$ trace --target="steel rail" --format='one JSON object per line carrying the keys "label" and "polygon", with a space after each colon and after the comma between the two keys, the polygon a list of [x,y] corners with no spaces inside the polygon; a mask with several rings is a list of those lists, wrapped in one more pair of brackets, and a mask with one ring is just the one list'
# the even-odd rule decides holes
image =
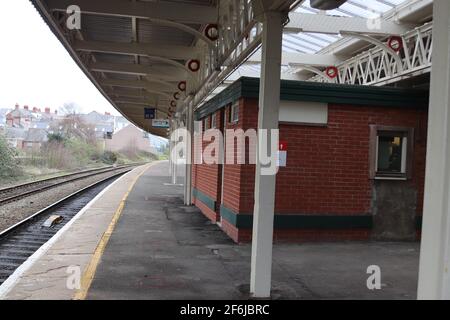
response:
{"label": "steel rail", "polygon": [[4,189],[0,190],[0,194],[8,193],[12,192],[16,192],[21,189],[25,189],[31,187],[44,183],[58,180],[76,176],[82,174],[82,176],[62,181],[47,185],[17,194],[8,197],[2,198],[0,196],[0,206],[13,201],[24,198],[31,195],[51,189],[68,183],[77,181],[94,176],[100,174],[122,169],[129,167],[135,166],[138,164],[130,164],[128,165],[114,167],[110,166],[110,167],[94,169],[84,171],[56,177],[19,185]]}
{"label": "steel rail", "polygon": [[79,190],[78,190],[63,198],[58,200],[55,202],[22,220],[19,222],[4,230],[0,231],[0,245],[1,243],[1,239],[5,236],[18,228],[26,223],[39,216],[60,205],[68,200],[73,198],[88,190],[93,188],[98,185],[111,179],[124,174],[132,170],[130,165],[128,168],[121,168],[126,170],[119,172],[114,174],[110,176],[95,182]]}
{"label": "steel rail", "polygon": [[[52,238],[65,225],[74,218],[79,211],[75,202],[78,197],[83,201],[87,203],[93,199],[98,193],[90,195],[86,199],[82,200],[87,192],[98,187],[107,182],[127,173],[133,169],[132,166],[118,168],[122,170],[89,185],[55,202],[0,232],[0,287],[9,276],[18,268],[34,253]],[[52,214],[52,211],[58,212],[64,217],[62,222],[54,227],[51,227],[46,230],[42,230],[42,224],[46,217]],[[64,204],[68,204],[67,208]]]}

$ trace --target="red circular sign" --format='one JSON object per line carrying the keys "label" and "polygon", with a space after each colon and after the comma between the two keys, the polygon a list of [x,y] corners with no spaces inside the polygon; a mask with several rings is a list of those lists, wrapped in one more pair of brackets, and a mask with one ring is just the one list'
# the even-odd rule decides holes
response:
{"label": "red circular sign", "polygon": [[193,59],[188,62],[188,66],[189,70],[193,72],[197,72],[200,68],[200,61],[196,59]]}
{"label": "red circular sign", "polygon": [[388,42],[388,46],[393,50],[396,52],[399,52],[403,47],[403,42],[402,37],[398,36],[393,36],[389,38]]}
{"label": "red circular sign", "polygon": [[206,37],[212,41],[216,41],[219,37],[218,27],[217,24],[210,24],[206,26],[204,33]]}
{"label": "red circular sign", "polygon": [[325,72],[328,77],[332,79],[336,78],[338,75],[338,71],[337,67],[333,66],[330,66],[326,68]]}
{"label": "red circular sign", "polygon": [[182,81],[178,83],[178,89],[181,91],[185,91],[186,89],[186,81]]}

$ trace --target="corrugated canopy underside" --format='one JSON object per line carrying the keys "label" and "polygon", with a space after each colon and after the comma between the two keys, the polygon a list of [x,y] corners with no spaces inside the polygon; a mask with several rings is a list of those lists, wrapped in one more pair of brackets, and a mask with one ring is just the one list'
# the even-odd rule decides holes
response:
{"label": "corrugated canopy underside", "polygon": [[[90,0],[31,0],[48,24],[76,61],[96,86],[118,110],[132,122],[146,131],[161,136],[167,136],[167,129],[152,128],[150,120],[144,119],[144,107],[153,107],[157,108],[157,118],[168,118],[170,113],[174,111],[171,104],[179,82],[187,78],[185,65],[195,51],[198,38],[191,32],[187,32],[173,25],[173,21],[161,19],[148,9],[152,6],[157,9],[159,5],[175,5],[179,8],[195,8],[195,12],[205,10],[203,14],[177,13],[164,11],[160,13],[170,17],[177,15],[183,20],[187,17],[188,21],[176,21],[196,32],[203,32],[210,16],[214,19],[214,12],[217,12],[217,0],[170,0],[153,1],[133,0],[128,2],[121,0]],[[343,38],[339,35],[300,32],[283,34],[283,52],[302,54],[314,54],[322,52]],[[411,0],[349,0],[339,8],[325,13],[328,15],[370,18],[375,15],[381,15]],[[69,30],[65,27],[67,7],[74,4],[79,6],[83,12],[81,30]],[[301,13],[323,14],[310,6],[309,0],[299,2],[294,11]],[[257,75],[260,69],[258,64],[243,65],[235,74],[247,69]]]}

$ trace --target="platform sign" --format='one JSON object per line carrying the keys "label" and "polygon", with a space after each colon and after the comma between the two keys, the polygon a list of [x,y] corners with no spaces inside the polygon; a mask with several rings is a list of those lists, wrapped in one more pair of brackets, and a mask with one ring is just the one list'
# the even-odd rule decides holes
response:
{"label": "platform sign", "polygon": [[279,144],[279,149],[277,155],[277,166],[280,167],[286,167],[287,163],[287,147],[288,145],[286,141],[281,141],[280,139]]}
{"label": "platform sign", "polygon": [[152,126],[156,128],[170,128],[170,125],[169,120],[165,119],[153,119],[152,122]]}
{"label": "platform sign", "polygon": [[156,109],[154,108],[144,108],[144,119],[155,119],[156,111]]}

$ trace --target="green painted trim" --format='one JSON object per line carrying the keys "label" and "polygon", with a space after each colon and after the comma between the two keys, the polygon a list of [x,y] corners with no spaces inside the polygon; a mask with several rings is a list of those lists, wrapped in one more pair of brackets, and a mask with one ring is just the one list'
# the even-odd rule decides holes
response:
{"label": "green painted trim", "polygon": [[216,201],[201,191],[195,188],[193,188],[193,196],[201,201],[209,208],[214,211],[216,210]]}
{"label": "green painted trim", "polygon": [[238,80],[231,84],[224,90],[213,98],[207,102],[197,110],[194,114],[194,119],[199,120],[215,112],[221,108],[238,100],[242,96],[242,83]]}
{"label": "green painted trim", "polygon": [[[344,85],[301,81],[281,80],[281,92],[280,96],[281,100],[318,102],[367,106],[392,107],[417,108],[427,108],[429,96],[428,91],[422,90],[399,88],[352,85]],[[230,103],[234,102],[240,98],[259,98],[259,78],[255,78],[241,77],[220,93],[200,107],[195,113],[196,121],[205,117]]]}
{"label": "green painted trim", "polygon": [[[323,215],[281,214],[276,214],[274,218],[274,227],[277,229],[371,229],[373,226],[372,216],[368,215],[337,216],[335,215]],[[238,214],[222,205],[221,204],[220,211],[221,216],[230,223],[238,228],[248,229],[252,228],[253,215],[247,214]]]}
{"label": "green painted trim", "polygon": [[416,216],[416,229],[421,230],[422,228],[422,216]]}
{"label": "green painted trim", "polygon": [[252,228],[252,225],[253,219],[252,215],[246,214],[236,214],[234,211],[222,205],[220,207],[220,213],[221,217],[228,221],[230,223],[238,228]]}

